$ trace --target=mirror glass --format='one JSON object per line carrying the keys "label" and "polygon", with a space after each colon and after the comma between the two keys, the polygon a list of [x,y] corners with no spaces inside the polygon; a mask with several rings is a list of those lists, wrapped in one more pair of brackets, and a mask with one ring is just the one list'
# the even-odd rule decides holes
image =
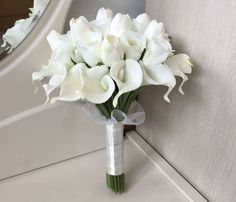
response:
{"label": "mirror glass", "polygon": [[40,17],[47,6],[50,0],[1,0],[0,11],[0,60],[1,60],[11,53],[24,39],[28,35],[40,18]]}

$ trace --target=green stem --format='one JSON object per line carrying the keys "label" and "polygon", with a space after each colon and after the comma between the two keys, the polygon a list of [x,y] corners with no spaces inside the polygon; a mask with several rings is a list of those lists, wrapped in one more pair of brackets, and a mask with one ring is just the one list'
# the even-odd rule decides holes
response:
{"label": "green stem", "polygon": [[96,104],[96,106],[101,113],[107,118],[110,118],[110,114],[109,111],[104,104]]}
{"label": "green stem", "polygon": [[136,90],[131,92],[125,104],[125,106],[123,112],[127,114],[132,103],[140,93],[143,89],[145,87],[141,87]]}
{"label": "green stem", "polygon": [[125,190],[125,179],[124,172],[123,174],[116,176],[108,174],[106,174],[106,181],[107,187],[111,189],[113,192],[118,193],[123,193]]}

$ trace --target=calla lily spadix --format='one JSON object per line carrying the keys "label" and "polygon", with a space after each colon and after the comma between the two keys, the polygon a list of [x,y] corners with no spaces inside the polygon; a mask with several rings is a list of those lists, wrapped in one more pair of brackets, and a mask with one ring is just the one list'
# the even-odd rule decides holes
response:
{"label": "calla lily spadix", "polygon": [[[75,101],[82,100],[87,104],[83,107],[93,115],[97,120],[101,118],[101,122],[106,124],[107,138],[107,167],[106,178],[107,186],[116,193],[124,192],[124,173],[122,144],[123,138],[123,124],[129,124],[136,125],[141,124],[144,120],[144,113],[140,108],[135,101],[138,94],[148,85],[162,85],[168,88],[167,92],[163,96],[165,101],[170,102],[168,96],[176,84],[175,76],[181,77],[183,80],[178,90],[183,94],[182,86],[188,78],[185,74],[190,74],[193,66],[188,55],[184,54],[175,54],[172,48],[170,41],[162,23],[150,19],[146,13],[140,15],[133,19],[129,15],[117,14],[113,17],[113,13],[110,9],[103,8],[99,9],[95,20],[89,21],[83,16],[70,20],[70,29],[66,34],[62,35],[55,31],[50,32],[47,38],[52,51],[51,57],[47,65],[43,66],[41,70],[32,74],[32,80],[34,84],[41,82],[48,100],[51,104],[57,101]],[[54,95],[57,93],[56,88],[60,92],[59,95]]]}
{"label": "calla lily spadix", "polygon": [[118,98],[123,94],[127,92],[130,92],[137,89],[141,86],[143,78],[142,68],[138,62],[132,59],[128,59],[125,61],[118,62],[111,66],[110,73],[110,74],[112,78],[116,83],[118,87],[119,91],[115,97],[113,101],[113,106],[116,107],[118,102]]}

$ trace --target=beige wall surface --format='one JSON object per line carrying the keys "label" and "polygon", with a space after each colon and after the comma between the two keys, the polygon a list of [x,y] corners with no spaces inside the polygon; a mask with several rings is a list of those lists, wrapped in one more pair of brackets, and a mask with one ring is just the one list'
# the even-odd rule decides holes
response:
{"label": "beige wall surface", "polygon": [[68,16],[67,15],[67,19],[68,23],[65,26],[65,28],[66,32],[69,28],[69,21],[71,18],[75,18],[80,16],[82,15],[89,19],[90,20],[94,19],[96,16],[97,10],[102,7],[109,8],[113,10],[114,14],[118,13],[119,12],[126,14],[128,14],[132,17],[136,17],[138,14],[146,12],[145,11],[145,6],[146,0],[73,0],[72,6]]}
{"label": "beige wall surface", "polygon": [[210,201],[223,202],[234,202],[236,197],[236,83],[236,0],[230,0],[208,1],[202,0],[147,0],[147,5],[146,10],[150,16],[164,22],[167,31],[172,37],[174,49],[178,52],[186,52],[195,60],[196,67],[190,79],[184,87],[185,96],[180,95],[176,89],[170,96],[172,103],[168,104],[162,98],[166,88],[162,87],[148,87],[140,97],[140,101],[146,111],[146,122],[141,126],[137,127],[137,131],[141,134],[191,183]]}

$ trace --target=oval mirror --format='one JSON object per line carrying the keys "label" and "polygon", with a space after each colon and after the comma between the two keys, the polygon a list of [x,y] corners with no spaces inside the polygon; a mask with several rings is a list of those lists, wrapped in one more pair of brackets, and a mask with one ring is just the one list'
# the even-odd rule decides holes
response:
{"label": "oval mirror", "polygon": [[2,0],[0,8],[0,61],[4,58],[14,50],[24,39],[28,35],[40,18],[40,17],[47,6],[50,0]]}

